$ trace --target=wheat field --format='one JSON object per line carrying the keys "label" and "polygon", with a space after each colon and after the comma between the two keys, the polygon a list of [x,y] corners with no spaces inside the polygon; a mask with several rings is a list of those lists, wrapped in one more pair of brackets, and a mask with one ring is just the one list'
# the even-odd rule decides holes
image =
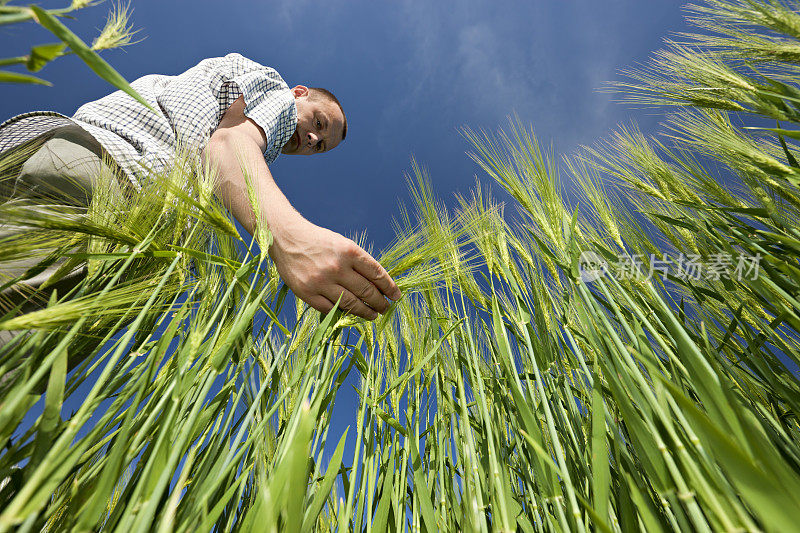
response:
{"label": "wheat field", "polygon": [[[414,163],[409,182],[412,200],[395,226],[396,240],[378,256],[405,294],[389,313],[370,324],[336,310],[323,316],[292,299],[267,255],[239,233],[214,195],[208,169],[188,155],[141,193],[118,201],[101,189],[88,209],[18,198],[0,204],[0,221],[25,230],[0,242],[0,273],[18,259],[40,258],[39,268],[62,263],[61,273],[86,262],[89,274],[76,288],[48,296],[46,308],[28,314],[12,308],[0,320],[0,330],[19,332],[0,352],[0,375],[11,376],[0,393],[0,531],[567,531],[800,531],[800,223],[800,4],[786,0],[711,0],[686,8],[696,32],[668,45],[648,64],[609,86],[631,105],[655,106],[663,115],[668,134],[650,139],[631,125],[575,154],[557,155],[543,148],[521,118],[496,133],[464,130],[483,180],[450,211],[438,200],[425,169]],[[332,424],[331,412],[347,378],[357,378],[358,408],[344,433]],[[0,184],[13,180],[24,154],[0,155]],[[491,193],[490,184],[511,199],[502,203]],[[4,290],[21,278],[4,275]]]}

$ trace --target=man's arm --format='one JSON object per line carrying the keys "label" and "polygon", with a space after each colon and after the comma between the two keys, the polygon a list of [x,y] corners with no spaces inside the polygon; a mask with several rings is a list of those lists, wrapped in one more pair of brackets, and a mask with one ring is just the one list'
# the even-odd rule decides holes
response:
{"label": "man's arm", "polygon": [[244,115],[245,102],[240,96],[226,112],[205,149],[210,162],[218,171],[216,194],[247,231],[253,234],[256,222],[248,197],[242,164],[248,167],[258,201],[260,216],[274,236],[269,252],[281,277],[295,295],[319,311],[328,312],[341,295],[341,306],[359,316],[371,320],[388,310],[389,305],[384,296],[397,300],[402,295],[396,284],[382,266],[356,243],[339,234],[310,223],[295,210],[277,186],[264,160],[263,152],[267,144],[264,131]]}

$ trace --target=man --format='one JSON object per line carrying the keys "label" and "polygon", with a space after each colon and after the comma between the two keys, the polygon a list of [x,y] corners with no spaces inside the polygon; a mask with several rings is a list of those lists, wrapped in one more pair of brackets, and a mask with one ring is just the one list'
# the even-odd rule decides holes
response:
{"label": "man", "polygon": [[79,182],[90,196],[92,186],[85,175],[99,172],[103,154],[108,156],[119,166],[125,185],[137,189],[146,187],[147,174],[170,166],[179,144],[205,155],[218,173],[217,196],[249,233],[254,233],[256,217],[249,202],[242,164],[246,166],[253,181],[262,220],[266,223],[274,238],[269,251],[285,284],[300,298],[314,308],[326,313],[341,296],[341,307],[369,321],[388,310],[387,297],[396,301],[402,294],[384,268],[357,244],[341,235],[311,223],[294,210],[273,179],[268,166],[280,153],[309,155],[327,152],[344,140],[348,126],[340,102],[328,91],[299,85],[290,89],[277,72],[234,53],[224,57],[208,59],[178,76],[148,75],[130,84],[152,106],[152,111],[120,91],[81,107],[71,119],[55,113],[33,113],[16,117],[0,127],[0,153],[44,133],[52,137],[23,165],[19,180],[43,187],[66,174]]}

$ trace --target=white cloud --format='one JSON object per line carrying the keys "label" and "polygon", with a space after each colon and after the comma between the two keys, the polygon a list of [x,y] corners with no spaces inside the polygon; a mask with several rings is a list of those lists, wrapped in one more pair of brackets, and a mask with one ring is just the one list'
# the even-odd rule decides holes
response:
{"label": "white cloud", "polygon": [[294,22],[300,18],[303,13],[313,8],[313,4],[311,0],[281,0],[271,5],[270,12],[275,14],[286,28],[290,30],[294,28]]}
{"label": "white cloud", "polygon": [[498,126],[503,125],[506,115],[516,111],[525,122],[534,122],[552,131],[556,127],[561,138],[575,138],[590,132],[602,133],[613,119],[613,106],[610,95],[596,93],[595,89],[615,76],[623,36],[610,31],[604,19],[610,16],[599,6],[583,5],[565,13],[536,4],[497,8],[505,5],[474,0],[459,2],[457,9],[450,3],[432,3],[407,0],[403,3],[398,17],[401,27],[396,29],[408,42],[409,56],[402,82],[403,96],[384,108],[385,122],[390,123],[415,112],[416,103],[427,93],[435,95],[438,105],[455,110],[467,108],[469,112],[458,125],[494,120]]}

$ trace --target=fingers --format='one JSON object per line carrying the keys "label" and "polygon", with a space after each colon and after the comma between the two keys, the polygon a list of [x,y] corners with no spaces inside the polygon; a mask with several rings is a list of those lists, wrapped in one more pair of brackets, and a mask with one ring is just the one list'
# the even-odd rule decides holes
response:
{"label": "fingers", "polygon": [[307,304],[316,310],[324,313],[328,313],[334,307],[334,303],[329,300],[323,296],[319,295],[316,295],[303,299]]}
{"label": "fingers", "polygon": [[394,301],[399,300],[402,295],[401,291],[386,270],[371,256],[364,250],[359,248],[360,252],[355,258],[353,264],[355,270],[362,276],[371,282],[384,295]]}
{"label": "fingers", "polygon": [[389,308],[389,303],[384,296],[372,282],[359,273],[354,270],[350,270],[341,279],[340,284],[351,292],[357,298],[379,313],[385,313]]}
{"label": "fingers", "polygon": [[387,312],[391,304],[385,299],[399,300],[403,295],[394,281],[382,266],[369,254],[354,242],[330,231],[317,228],[326,235],[324,239],[319,239],[324,245],[313,255],[306,250],[287,253],[282,262],[279,257],[274,258],[281,276],[287,276],[286,281],[298,297],[320,312],[329,312],[336,301],[340,301],[340,307],[364,319],[373,320],[381,313]]}
{"label": "fingers", "polygon": [[379,316],[377,312],[369,307],[347,289],[341,286],[335,286],[330,293],[324,295],[326,299],[335,302],[341,295],[340,307],[358,316],[367,320],[373,320]]}

